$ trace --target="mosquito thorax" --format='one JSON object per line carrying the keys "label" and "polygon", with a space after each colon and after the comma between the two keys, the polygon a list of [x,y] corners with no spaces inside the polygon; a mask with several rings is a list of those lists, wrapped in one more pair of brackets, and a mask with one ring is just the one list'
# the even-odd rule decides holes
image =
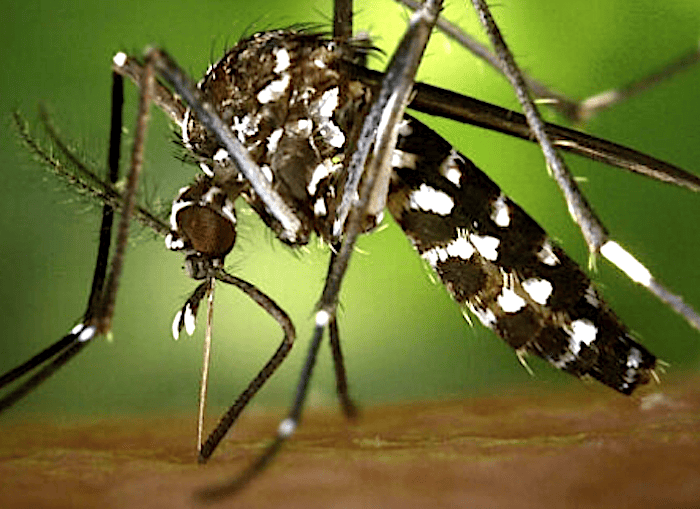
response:
{"label": "mosquito thorax", "polygon": [[[302,229],[293,241],[281,238],[286,243],[296,245],[306,244],[312,232],[328,240],[344,177],[343,170],[371,99],[371,90],[359,81],[351,79],[350,64],[359,47],[366,47],[366,43],[341,44],[326,35],[304,31],[278,30],[256,34],[240,42],[209,68],[197,86],[250,154],[277,192],[300,220]],[[213,175],[217,166],[228,164],[228,155],[188,109],[182,125],[183,144],[194,153],[205,173]],[[242,195],[278,236],[284,229],[250,188],[245,188]]]}

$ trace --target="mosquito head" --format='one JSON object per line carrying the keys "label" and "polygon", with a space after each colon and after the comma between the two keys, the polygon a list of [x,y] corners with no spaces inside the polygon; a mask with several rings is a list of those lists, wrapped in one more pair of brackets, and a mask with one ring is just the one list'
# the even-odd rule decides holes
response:
{"label": "mosquito head", "polygon": [[210,178],[204,177],[198,179],[194,184],[181,190],[178,197],[174,200],[170,218],[171,232],[166,237],[166,245],[170,250],[183,251],[186,256],[185,269],[189,276],[195,279],[205,279],[213,268],[220,267],[224,258],[234,247],[236,236],[236,218],[232,200],[219,188],[213,184]]}

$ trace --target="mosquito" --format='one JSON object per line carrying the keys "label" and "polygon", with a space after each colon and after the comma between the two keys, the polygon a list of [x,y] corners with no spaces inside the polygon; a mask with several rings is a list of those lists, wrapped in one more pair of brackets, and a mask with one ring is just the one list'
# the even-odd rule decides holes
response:
{"label": "mosquito", "polygon": [[[232,165],[232,159],[246,155],[224,136],[213,145],[209,130],[222,131],[217,114],[205,122],[207,106],[166,54],[154,49],[142,64],[120,53],[113,64],[117,76],[125,75],[140,83],[141,103],[131,171],[139,169],[148,102],[154,98],[182,128],[184,143],[194,151],[206,176],[180,194],[173,207],[171,227],[166,242],[171,249],[185,251],[187,272],[196,279],[204,279],[177,315],[173,330],[190,329],[199,303],[212,293],[215,278],[246,289],[285,329],[284,352],[269,361],[277,366],[291,345],[291,322],[274,302],[222,271],[221,264],[235,242],[235,219],[231,197],[242,195],[283,242],[303,245],[314,231],[334,247],[326,288],[316,316],[316,329],[294,408],[280,426],[277,439],[246,476],[260,471],[297,426],[318,345],[327,326],[334,347],[339,394],[347,415],[355,413],[347,392],[335,318],[338,293],[357,235],[376,226],[386,203],[426,262],[436,270],[457,301],[467,305],[483,324],[495,329],[522,355],[531,352],[576,375],[589,375],[626,394],[652,376],[656,358],[632,339],[580,270],[572,267],[576,288],[564,291],[555,273],[551,280],[536,271],[526,274],[517,261],[505,247],[510,238],[482,230],[486,221],[504,229],[519,223],[526,228],[514,238],[547,269],[572,263],[563,252],[523,216],[521,210],[486,179],[471,191],[481,191],[486,214],[466,221],[454,209],[467,207],[455,188],[468,188],[466,177],[472,170],[469,162],[445,147],[439,172],[421,168],[410,146],[417,139],[432,139],[433,133],[416,121],[402,121],[402,108],[386,108],[373,98],[386,85],[389,98],[404,86],[399,103],[425,100],[418,89],[415,98],[411,89],[412,77],[396,81],[383,80],[377,73],[363,73],[354,57],[369,50],[359,44],[352,55],[343,58],[373,91],[369,92],[350,86],[343,93],[357,94],[357,109],[342,110],[342,115],[373,118],[372,108],[379,103],[376,125],[364,123],[362,129],[372,134],[380,124],[379,138],[355,133],[356,151],[341,156],[328,147],[343,148],[347,133],[337,124],[338,90],[332,87],[311,101],[311,117],[299,117],[292,129],[271,128],[265,140],[268,152],[274,153],[282,140],[291,142],[293,128],[298,136],[320,135],[308,148],[310,156],[320,157],[316,170],[305,183],[306,191],[315,199],[305,211],[289,210],[294,184],[288,181],[282,192],[269,186],[282,176],[265,174],[265,165],[250,169],[246,160]],[[634,280],[656,292],[692,323],[698,316],[662,287],[596,224],[565,170],[557,170],[557,159],[545,148],[549,165],[568,193],[572,213],[579,218],[592,253],[601,253],[623,267]],[[100,305],[90,304],[82,322],[66,338],[66,359],[89,342],[96,333],[108,331],[123,252],[126,242],[126,226],[120,226],[110,275],[103,284],[99,268],[95,278]],[[255,97],[260,104],[275,103],[287,89],[290,52],[286,32],[271,32],[255,36],[259,47],[277,49],[266,54],[276,78],[258,88]],[[570,344],[564,351],[543,343],[533,345],[521,335],[538,334],[544,328],[518,314],[522,311],[550,306],[550,297],[589,307],[582,315],[562,306],[543,312],[550,327],[560,327]],[[106,186],[100,198],[107,202],[102,222],[109,223],[112,208],[130,211],[136,188],[132,182],[124,193],[114,193],[114,177],[109,183],[98,179],[94,187]],[[206,460],[250,398],[238,402],[199,453]],[[243,140],[260,130],[254,117],[233,115],[231,129]],[[695,190],[698,184],[692,175],[674,170],[654,170],[652,174]],[[374,148],[373,161],[388,161],[369,172],[364,161],[350,163],[363,148],[365,137]],[[451,264],[467,261],[482,281],[475,290]],[[325,52],[338,43],[317,38],[310,42],[302,31],[293,42],[303,48],[315,44]],[[430,32],[439,6],[435,5],[415,26],[416,33]],[[189,106],[184,106],[153,80],[156,72],[182,95]],[[623,345],[590,346],[602,339],[607,326],[616,331],[610,341],[624,337]],[[64,361],[55,354],[65,346],[62,342],[25,369],[55,358],[56,368]],[[205,78],[211,85],[226,74],[226,68],[214,66]],[[310,62],[319,69],[332,68],[336,63],[316,54]],[[193,209],[206,212],[211,219],[191,219],[189,231],[184,217]],[[215,233],[205,240],[198,237],[202,225],[212,225]],[[349,29],[335,28],[339,40],[349,40]],[[8,383],[24,372],[22,368],[5,375]],[[112,131],[117,138],[122,119],[115,117]],[[108,244],[110,226],[105,225],[101,243]],[[115,77],[115,104],[119,104],[119,77]],[[572,146],[573,140],[557,138],[558,145]],[[452,221],[449,232],[441,232],[448,218]],[[416,34],[406,39],[409,45],[420,39]],[[449,108],[441,114],[455,117],[455,110]],[[122,224],[127,225],[131,212],[124,213]],[[386,174],[390,160],[396,174]],[[262,369],[262,382],[272,373]],[[391,110],[396,117],[382,123]],[[414,66],[423,50],[416,50]],[[135,214],[142,219],[147,215],[139,210]],[[215,187],[208,179],[219,179]],[[148,225],[161,232],[162,226]],[[406,65],[395,68],[403,73]]]}

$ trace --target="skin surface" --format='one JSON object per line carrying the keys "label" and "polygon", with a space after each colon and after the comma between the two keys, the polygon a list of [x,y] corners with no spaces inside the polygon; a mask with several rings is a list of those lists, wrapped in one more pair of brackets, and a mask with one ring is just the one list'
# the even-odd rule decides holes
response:
{"label": "skin surface", "polygon": [[[333,507],[358,508],[373,504],[384,507],[633,507],[691,507],[700,503],[700,484],[696,481],[700,465],[700,379],[668,382],[632,399],[584,387],[545,396],[526,393],[516,396],[383,406],[365,408],[358,423],[348,424],[332,409],[311,411],[299,432],[271,468],[236,498],[220,506],[310,508]],[[61,508],[116,507],[175,508],[200,506],[191,496],[195,490],[233,477],[267,442],[279,416],[274,412],[255,412],[247,415],[207,466],[196,465],[193,448],[193,421],[189,418],[118,418],[67,424],[9,423],[0,428],[0,505],[5,508]]]}

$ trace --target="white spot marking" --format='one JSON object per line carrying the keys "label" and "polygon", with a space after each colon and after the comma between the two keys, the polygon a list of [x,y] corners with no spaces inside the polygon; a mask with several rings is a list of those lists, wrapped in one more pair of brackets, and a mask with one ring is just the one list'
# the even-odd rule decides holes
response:
{"label": "white spot marking", "polygon": [[326,65],[322,60],[317,58],[317,59],[314,60],[314,65],[316,65],[316,67],[321,68],[321,69],[326,67]]}
{"label": "white spot marking", "polygon": [[415,154],[410,153],[397,149],[393,151],[391,165],[394,168],[402,168],[415,169],[418,156]]}
{"label": "white spot marking", "polygon": [[199,163],[200,168],[205,174],[206,175],[210,177],[214,177],[214,173],[211,169],[206,163],[202,162]]}
{"label": "white spot marking", "polygon": [[314,204],[314,215],[317,217],[321,217],[327,215],[327,210],[323,198],[318,198]]}
{"label": "white spot marking", "polygon": [[165,236],[165,244],[167,249],[175,251],[179,250],[184,249],[184,241],[180,238],[174,238],[172,234],[170,233]]}
{"label": "white spot marking", "polygon": [[404,137],[410,136],[412,134],[413,130],[411,126],[409,121],[405,119],[404,119],[400,122],[398,130],[398,134]]}
{"label": "white spot marking", "polygon": [[96,327],[94,326],[87,326],[82,330],[78,336],[78,341],[81,342],[86,342],[90,340],[94,337],[96,331]]}
{"label": "white spot marking", "polygon": [[277,435],[282,438],[287,438],[291,436],[294,432],[296,428],[296,422],[290,418],[285,418],[279,425]]}
{"label": "white spot marking", "polygon": [[435,247],[421,254],[421,257],[425,259],[429,263],[431,267],[436,268],[438,262],[445,262],[449,256],[447,250],[441,247]]}
{"label": "white spot marking", "polygon": [[487,308],[483,309],[478,308],[474,306],[470,306],[471,311],[474,313],[483,325],[491,329],[496,322],[496,317],[492,310]]}
{"label": "white spot marking", "polygon": [[459,230],[457,238],[449,243],[446,248],[447,253],[450,257],[461,258],[465,260],[470,259],[475,251],[474,247],[467,239],[463,231]]}
{"label": "white spot marking", "polygon": [[470,234],[470,240],[481,256],[490,261],[495,261],[498,257],[498,251],[497,249],[500,244],[500,240],[494,237],[488,236],[481,236],[473,234]]}
{"label": "white spot marking", "polygon": [[374,224],[375,226],[380,224],[383,220],[384,216],[384,211],[380,211],[375,217]]}
{"label": "white spot marking", "polygon": [[537,254],[538,259],[543,263],[550,266],[555,266],[560,262],[553,251],[552,246],[548,240],[545,240],[540,250]]}
{"label": "white spot marking", "polygon": [[178,229],[177,215],[179,211],[187,207],[194,205],[194,202],[190,201],[180,201],[179,198],[173,204],[171,210],[170,221],[171,229],[177,231]]}
{"label": "white spot marking", "polygon": [[313,173],[310,181],[307,186],[307,190],[309,195],[313,196],[316,191],[318,183],[332,173],[333,173],[334,169],[333,165],[330,159],[325,159],[322,163],[318,164]]}
{"label": "white spot marking", "polygon": [[630,351],[626,365],[630,368],[636,368],[640,367],[642,359],[641,353],[639,349],[632,347]]}
{"label": "white spot marking", "polygon": [[73,335],[78,335],[80,331],[81,331],[84,329],[85,325],[81,323],[79,323],[71,329],[70,334]]}
{"label": "white spot marking", "polygon": [[601,254],[626,274],[634,281],[646,287],[650,286],[653,278],[649,270],[637,260],[627,251],[614,241],[607,241],[600,249]]}
{"label": "white spot marking", "polygon": [[319,132],[328,144],[339,149],[344,144],[345,136],[341,129],[331,120],[332,115],[339,103],[339,88],[335,87],[324,92],[319,100],[316,101],[312,104],[310,109],[313,116],[317,117],[318,128]]}
{"label": "white spot marking", "polygon": [[[627,367],[624,378],[628,383],[633,383],[636,379],[638,370],[641,365],[642,357],[641,352],[638,348],[631,347],[628,357],[626,365]],[[628,384],[623,384],[625,388],[628,387]]]}
{"label": "white spot marking", "polygon": [[223,162],[227,159],[229,159],[229,154],[225,149],[221,148],[219,148],[213,157],[213,160],[218,163],[223,164]]}
{"label": "white spot marking", "polygon": [[549,281],[539,278],[531,278],[522,282],[522,287],[534,301],[542,305],[545,305],[553,290],[553,286]]}
{"label": "white spot marking", "polygon": [[591,343],[596,340],[598,329],[589,319],[579,319],[572,322],[569,330],[565,331],[571,336],[570,345],[570,350],[574,355],[578,355],[582,345],[590,346]]}
{"label": "white spot marking", "polygon": [[461,172],[455,167],[449,167],[446,171],[444,177],[459,187],[461,178]]}
{"label": "white spot marking", "polygon": [[312,131],[313,126],[313,122],[309,119],[299,119],[297,122],[297,127],[298,133],[302,136],[310,136]]}
{"label": "white spot marking", "polygon": [[526,304],[525,300],[514,292],[512,289],[504,287],[501,294],[497,298],[497,302],[504,312],[509,313],[515,313],[521,310]]}
{"label": "white spot marking", "polygon": [[190,108],[186,108],[181,125],[181,135],[183,143],[186,147],[191,148],[188,132],[188,126],[190,114]]}
{"label": "white spot marking", "polygon": [[339,87],[335,87],[328,90],[323,93],[321,98],[316,106],[319,116],[326,119],[330,118],[338,105]]}
{"label": "white spot marking", "polygon": [[327,311],[323,310],[321,310],[316,313],[315,322],[317,327],[325,327],[328,323],[330,319],[330,315]]}
{"label": "white spot marking", "polygon": [[246,143],[246,137],[255,135],[257,131],[257,120],[252,119],[250,115],[246,115],[242,118],[234,117],[233,122],[231,129],[236,133],[238,138],[241,143]]}
{"label": "white spot marking", "polygon": [[185,306],[184,323],[185,329],[188,335],[192,336],[195,330],[195,316],[191,307],[189,303]]}
{"label": "white spot marking", "polygon": [[595,308],[600,307],[600,301],[594,289],[593,285],[589,285],[585,292],[584,298],[589,304]]}
{"label": "white spot marking", "polygon": [[452,210],[454,206],[454,201],[450,196],[443,192],[435,189],[425,184],[421,184],[418,190],[412,192],[410,196],[410,207],[428,212],[433,212],[440,215],[448,215]]}
{"label": "white spot marking", "polygon": [[270,135],[268,139],[267,146],[268,151],[272,153],[276,151],[279,142],[281,138],[284,133],[284,128],[278,128],[273,131]]}
{"label": "white spot marking", "polygon": [[286,49],[282,48],[275,53],[276,61],[276,65],[272,72],[280,73],[286,70],[290,65],[290,58],[289,54]]}
{"label": "white spot marking", "polygon": [[216,199],[216,196],[221,194],[223,192],[217,187],[212,185],[207,191],[199,200],[199,204],[203,206],[208,206],[214,203]]}
{"label": "white spot marking", "polygon": [[237,222],[235,214],[235,210],[233,202],[227,197],[226,197],[222,206],[221,211],[224,216],[231,221],[231,223],[235,225]]}
{"label": "white spot marking", "polygon": [[343,223],[338,219],[336,219],[333,224],[333,226],[332,231],[334,236],[339,236],[343,227]]}
{"label": "white spot marking", "polygon": [[268,165],[264,165],[260,167],[260,168],[266,178],[269,182],[273,182],[273,175],[271,169]]}
{"label": "white spot marking", "polygon": [[322,122],[319,126],[319,132],[326,142],[330,145],[336,148],[339,148],[343,146],[345,140],[345,136],[341,129],[331,121],[329,120]]}
{"label": "white spot marking", "polygon": [[458,166],[457,161],[461,161],[462,159],[461,155],[453,149],[450,152],[449,156],[444,159],[440,166],[440,172],[443,176],[454,184],[459,187],[462,174]]}
{"label": "white spot marking", "polygon": [[278,100],[284,94],[288,87],[290,82],[290,74],[284,74],[280,79],[271,82],[257,94],[257,100],[262,104],[266,104],[270,102]]}
{"label": "white spot marking", "polygon": [[127,55],[123,52],[119,52],[115,54],[113,58],[113,62],[116,66],[120,67],[124,66],[127,60]]}
{"label": "white spot marking", "polygon": [[172,335],[175,340],[179,340],[180,328],[180,322],[182,315],[182,310],[179,310],[176,314],[173,321],[172,326]]}
{"label": "white spot marking", "polygon": [[509,208],[505,200],[505,196],[502,194],[493,202],[492,207],[491,218],[497,226],[501,227],[505,227],[509,226],[510,222]]}

